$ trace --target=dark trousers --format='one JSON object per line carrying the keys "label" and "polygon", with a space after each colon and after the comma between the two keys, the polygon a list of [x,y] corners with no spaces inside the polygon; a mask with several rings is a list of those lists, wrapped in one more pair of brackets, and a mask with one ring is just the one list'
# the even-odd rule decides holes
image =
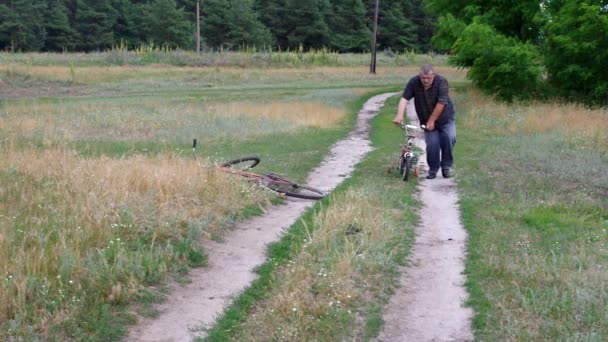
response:
{"label": "dark trousers", "polygon": [[436,126],[434,130],[425,132],[427,162],[429,169],[429,173],[435,174],[440,168],[444,169],[453,167],[453,149],[456,142],[456,130],[455,121],[453,119],[440,126]]}

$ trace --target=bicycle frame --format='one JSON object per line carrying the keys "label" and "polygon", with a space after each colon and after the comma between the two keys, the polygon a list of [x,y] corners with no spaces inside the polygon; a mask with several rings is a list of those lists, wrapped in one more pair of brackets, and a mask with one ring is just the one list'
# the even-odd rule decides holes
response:
{"label": "bicycle frame", "polygon": [[413,149],[413,141],[422,130],[416,126],[401,124],[401,127],[404,131],[404,143],[397,162],[397,169],[403,180],[407,181],[411,172],[413,172],[414,177],[418,177],[419,173],[419,169],[417,165],[418,157],[415,153]]}
{"label": "bicycle frame", "polygon": [[[260,174],[246,171],[254,167],[260,162],[260,158],[255,156],[243,157],[223,163],[217,166],[218,169],[224,172],[243,177],[256,182],[277,193],[281,198],[285,198],[286,196],[304,199],[318,200],[323,198],[328,194],[324,191],[305,184],[300,184],[290,180],[279,174],[273,172]],[[192,147],[193,149],[193,157],[195,157],[196,139],[194,139]],[[240,169],[233,166],[240,165],[245,167]]]}

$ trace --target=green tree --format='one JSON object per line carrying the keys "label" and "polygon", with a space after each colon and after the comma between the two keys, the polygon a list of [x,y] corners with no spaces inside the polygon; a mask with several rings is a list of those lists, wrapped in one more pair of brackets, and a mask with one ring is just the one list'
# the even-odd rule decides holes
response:
{"label": "green tree", "polygon": [[406,17],[405,12],[404,1],[394,0],[380,1],[378,28],[378,33],[377,40],[379,49],[405,50],[403,49],[418,50],[418,38],[417,27],[410,17]]}
{"label": "green tree", "polygon": [[193,28],[191,23],[185,19],[185,13],[183,8],[177,8],[175,0],[155,0],[144,8],[143,23],[146,39],[156,44],[173,48],[191,48],[193,45]]}
{"label": "green tree", "polygon": [[283,34],[287,42],[287,47],[295,49],[301,46],[306,49],[313,48],[320,48],[328,46],[330,33],[319,6],[319,1],[315,0],[287,0],[285,9],[283,16],[287,21],[286,29]]}
{"label": "green tree", "polygon": [[257,14],[253,9],[253,0],[229,0],[229,17],[230,29],[227,36],[229,42],[236,46],[245,45],[260,46],[270,46],[272,43],[272,39],[270,31],[259,20]]}
{"label": "green tree", "polygon": [[258,14],[259,18],[263,25],[269,29],[271,33],[273,41],[273,45],[282,49],[288,48],[288,41],[285,32],[287,32],[289,25],[288,21],[284,19],[285,6],[287,0],[254,0],[253,8]]}
{"label": "green tree", "polygon": [[371,31],[367,24],[366,17],[367,11],[362,0],[332,0],[323,11],[325,21],[331,34],[329,38],[329,48],[341,52],[362,52],[370,49],[370,43]]}
{"label": "green tree", "polygon": [[260,14],[260,19],[265,26],[269,28],[274,38],[276,45],[282,49],[295,49],[301,46],[306,49],[313,48],[319,48],[328,46],[330,41],[330,32],[324,17],[321,7],[325,7],[321,1],[315,0],[257,0],[254,7]]}
{"label": "green tree", "polygon": [[109,0],[76,0],[74,8],[74,18],[73,27],[78,33],[78,40],[76,44],[76,49],[80,51],[85,51],[104,50],[112,47],[114,43],[114,36],[113,27],[115,23],[117,14],[111,4]]}
{"label": "green tree", "polygon": [[127,45],[127,47],[132,48],[140,45],[145,41],[142,26],[142,7],[137,5],[133,1],[127,0],[112,0],[112,6],[115,10],[117,14],[112,30],[114,34],[115,43],[118,41]]}
{"label": "green tree", "polygon": [[270,31],[258,20],[257,13],[253,10],[253,0],[208,0],[204,2],[203,13],[203,17],[201,25],[202,36],[207,45],[213,48],[226,48],[230,49],[242,46],[268,46],[272,45],[272,37]]}
{"label": "green tree", "polygon": [[425,0],[430,11],[440,16],[445,16],[449,14],[454,18],[462,22],[466,25],[470,24],[475,20],[490,26],[500,33],[508,37],[513,37],[522,41],[534,41],[538,37],[541,27],[534,19],[541,10],[541,2],[534,0],[506,1],[500,0]]}
{"label": "green tree", "polygon": [[46,41],[44,50],[49,51],[69,51],[74,49],[77,33],[70,25],[67,9],[62,1],[58,0],[51,0],[48,4],[48,8],[46,12],[46,20],[45,27],[47,35],[46,36]]}
{"label": "green tree", "polygon": [[38,51],[43,48],[46,36],[44,21],[45,3],[34,0],[8,0],[0,4],[0,45],[4,48],[14,49],[16,51]]}
{"label": "green tree", "polygon": [[544,56],[550,84],[559,90],[560,94],[570,99],[580,99],[596,103],[607,104],[608,84],[608,70],[605,65],[605,61],[608,60],[608,6],[600,1],[568,0],[561,9],[552,15],[545,25],[546,43],[544,47]]}
{"label": "green tree", "polygon": [[450,62],[458,66],[469,68],[468,77],[486,93],[494,95],[503,100],[509,101],[530,98],[538,93],[543,71],[542,66],[537,63],[540,56],[535,47],[499,33],[491,26],[476,21],[466,27],[456,42],[453,47],[455,53]]}
{"label": "green tree", "polygon": [[409,17],[416,27],[417,41],[416,43],[418,52],[428,52],[433,50],[432,39],[436,29],[436,17],[429,12],[426,8],[425,1],[423,0],[409,0],[403,4],[406,17]]}

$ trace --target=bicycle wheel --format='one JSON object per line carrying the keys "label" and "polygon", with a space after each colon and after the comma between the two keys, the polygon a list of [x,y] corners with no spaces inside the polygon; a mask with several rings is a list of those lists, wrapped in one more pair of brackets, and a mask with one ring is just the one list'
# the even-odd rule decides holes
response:
{"label": "bicycle wheel", "polygon": [[244,170],[250,169],[256,166],[260,161],[261,160],[257,157],[253,156],[247,156],[249,157],[244,157],[226,162],[221,164],[222,167],[234,167],[238,166],[239,169]]}
{"label": "bicycle wheel", "polygon": [[319,189],[306,185],[298,184],[294,182],[276,174],[264,174],[269,180],[264,184],[269,188],[278,193],[291,197],[304,199],[317,200],[324,198],[327,194],[325,192]]}
{"label": "bicycle wheel", "polygon": [[412,168],[412,163],[411,156],[407,156],[403,158],[402,157],[401,165],[402,173],[402,177],[403,181],[407,181],[411,170]]}

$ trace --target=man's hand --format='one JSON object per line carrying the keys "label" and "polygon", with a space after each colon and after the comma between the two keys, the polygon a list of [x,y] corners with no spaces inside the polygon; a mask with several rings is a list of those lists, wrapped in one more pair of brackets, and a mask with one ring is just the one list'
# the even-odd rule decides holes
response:
{"label": "man's hand", "polygon": [[402,113],[401,115],[398,114],[394,117],[393,122],[393,123],[397,125],[401,125],[403,122],[403,117]]}
{"label": "man's hand", "polygon": [[429,120],[426,124],[426,130],[431,131],[435,129],[435,122],[431,120]]}

